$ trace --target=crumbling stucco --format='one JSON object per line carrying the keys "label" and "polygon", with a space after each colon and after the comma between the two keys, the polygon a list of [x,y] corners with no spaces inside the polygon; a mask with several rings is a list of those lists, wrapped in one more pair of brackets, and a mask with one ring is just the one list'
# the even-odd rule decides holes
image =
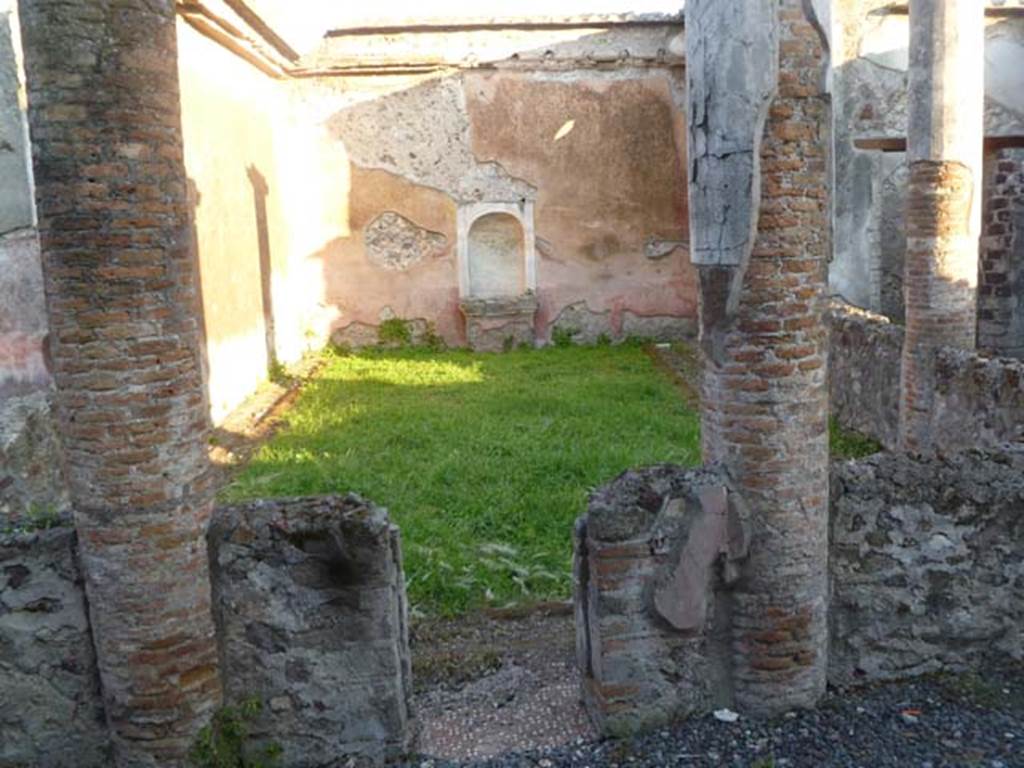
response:
{"label": "crumbling stucco", "polygon": [[471,151],[470,126],[462,76],[426,79],[406,89],[343,106],[328,120],[329,130],[343,142],[352,162],[364,168],[383,170],[402,177],[416,184],[444,192],[458,202],[487,201],[517,201],[523,198],[532,199],[537,192],[528,182],[511,177],[498,162],[478,162]]}

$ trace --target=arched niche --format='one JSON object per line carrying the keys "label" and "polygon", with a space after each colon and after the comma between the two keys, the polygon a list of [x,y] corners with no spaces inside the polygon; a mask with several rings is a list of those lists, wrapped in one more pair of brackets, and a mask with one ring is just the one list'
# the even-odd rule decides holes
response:
{"label": "arched niche", "polygon": [[458,251],[460,266],[460,294],[463,299],[486,299],[519,297],[535,290],[535,259],[532,202],[523,201],[519,203],[477,203],[461,207],[458,214]]}
{"label": "arched niche", "polygon": [[489,213],[476,218],[469,228],[467,245],[469,274],[469,296],[476,298],[490,298],[520,295],[525,292],[525,267],[524,250],[525,240],[522,225],[519,219],[507,213]]}

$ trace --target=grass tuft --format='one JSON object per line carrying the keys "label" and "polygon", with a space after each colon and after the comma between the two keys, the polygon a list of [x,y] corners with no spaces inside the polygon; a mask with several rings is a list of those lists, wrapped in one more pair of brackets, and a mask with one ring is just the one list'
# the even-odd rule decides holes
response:
{"label": "grass tuft", "polygon": [[829,432],[830,452],[833,459],[859,459],[883,451],[882,445],[872,438],[857,432],[844,428],[834,416],[829,419]]}

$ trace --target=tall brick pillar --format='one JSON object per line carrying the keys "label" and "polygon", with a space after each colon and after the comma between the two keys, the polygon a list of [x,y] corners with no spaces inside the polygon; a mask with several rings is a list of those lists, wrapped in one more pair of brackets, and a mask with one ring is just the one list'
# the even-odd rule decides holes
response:
{"label": "tall brick pillar", "polygon": [[984,4],[971,0],[911,0],[908,134],[907,147],[910,171],[906,216],[907,249],[904,282],[906,332],[902,364],[899,438],[901,447],[915,452],[933,449],[931,431],[935,351],[940,345],[974,349],[976,336],[976,296],[982,181],[984,72]]}
{"label": "tall brick pillar", "polygon": [[731,594],[732,680],[736,705],[746,712],[768,714],[814,704],[825,690],[827,657],[827,563],[828,467],[826,366],[827,336],[823,315],[829,235],[827,158],[829,101],[822,93],[827,54],[811,4],[795,0],[691,0],[687,4],[691,257],[699,269],[703,383],[702,424],[705,463],[722,462],[750,510],[750,555]]}
{"label": "tall brick pillar", "polygon": [[204,533],[213,498],[205,450],[207,419],[200,371],[195,269],[191,252],[180,124],[174,0],[20,0],[45,282],[59,413],[105,702],[119,766],[179,765],[198,727],[216,706],[221,696]]}

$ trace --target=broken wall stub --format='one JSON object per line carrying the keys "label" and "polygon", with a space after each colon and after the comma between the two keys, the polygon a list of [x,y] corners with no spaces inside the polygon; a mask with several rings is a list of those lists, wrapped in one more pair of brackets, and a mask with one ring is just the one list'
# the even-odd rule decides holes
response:
{"label": "broken wall stub", "polygon": [[280,745],[286,765],[333,765],[345,755],[363,755],[378,760],[399,757],[408,749],[412,732],[410,665],[405,588],[398,528],[389,522],[386,511],[353,495],[262,501],[216,509],[209,535],[215,605],[227,700],[238,701],[256,695],[264,707],[251,729],[255,739]]}
{"label": "broken wall stub", "polygon": [[[721,463],[750,509],[751,551],[733,590],[730,630],[736,706],[751,713],[771,713],[814,704],[824,692],[827,661],[827,533],[828,463],[826,374],[827,334],[823,320],[826,261],[829,251],[828,194],[829,103],[823,89],[828,58],[821,30],[810,3],[707,0],[686,5],[688,61],[704,56],[748,62],[736,71],[767,70],[778,74],[769,93],[762,77],[734,82],[710,78],[698,87],[695,72],[712,70],[708,64],[690,72],[690,155],[696,157],[732,114],[731,103],[741,104],[744,116],[768,99],[765,121],[742,120],[749,134],[737,149],[752,156],[743,165],[751,183],[738,184],[715,164],[692,163],[690,185],[711,190],[719,203],[691,209],[691,236],[712,250],[699,261],[702,363],[702,437],[705,463]],[[724,236],[722,210],[753,211],[744,246],[749,258],[736,257],[742,227],[735,226],[735,237]],[[717,110],[692,102],[722,102]],[[714,72],[731,72],[732,64],[722,63]],[[757,23],[733,23],[742,17]]]}
{"label": "broken wall stub", "polygon": [[0,729],[0,766],[47,766],[51,768],[100,768],[111,764],[110,745],[96,659],[77,554],[75,533],[71,528],[61,527],[42,531],[0,534]]}
{"label": "broken wall stub", "polygon": [[990,657],[1024,658],[1024,443],[930,459],[888,452],[857,461],[835,462],[832,468],[831,541],[831,625],[830,682],[847,686],[942,671],[963,671]]}
{"label": "broken wall stub", "polygon": [[37,517],[51,518],[68,510],[70,505],[61,454],[62,444],[51,401],[52,393],[46,390],[24,395],[7,397],[0,401],[0,528]]}
{"label": "broken wall stub", "polygon": [[[905,329],[883,317],[836,301],[830,306],[831,348],[829,367],[831,413],[843,426],[870,436],[892,450],[898,443],[899,386]],[[1024,362],[1011,358],[990,357],[970,351],[944,347],[935,352],[936,381],[929,429],[941,451],[949,452],[977,447],[988,448],[1024,439]]]}
{"label": "broken wall stub", "polygon": [[830,305],[828,319],[830,331],[829,381],[830,413],[845,428],[870,436],[889,449],[895,449],[898,439],[899,389],[904,330],[884,316],[868,312],[835,300]]}
{"label": "broken wall stub", "polygon": [[[1022,660],[1024,651],[1024,446],[1021,442],[932,459],[885,452],[861,460],[832,462],[829,519],[828,681],[835,686],[856,686],[944,671],[965,671],[993,658]],[[748,542],[747,511],[727,489],[725,476],[717,471],[663,465],[628,471],[592,494],[587,513],[576,524],[574,570],[578,665],[583,679],[583,698],[596,724],[607,734],[621,735],[720,707],[734,706],[737,658],[730,631]]]}
{"label": "broken wall stub", "polygon": [[714,471],[662,465],[625,473],[592,495],[585,515],[577,521],[574,537],[574,578],[578,664],[582,678],[584,702],[594,722],[605,733],[620,735],[665,724],[675,719],[732,703],[733,693],[728,584],[738,576],[737,562],[745,555],[744,531],[739,509],[731,505],[723,477]]}

